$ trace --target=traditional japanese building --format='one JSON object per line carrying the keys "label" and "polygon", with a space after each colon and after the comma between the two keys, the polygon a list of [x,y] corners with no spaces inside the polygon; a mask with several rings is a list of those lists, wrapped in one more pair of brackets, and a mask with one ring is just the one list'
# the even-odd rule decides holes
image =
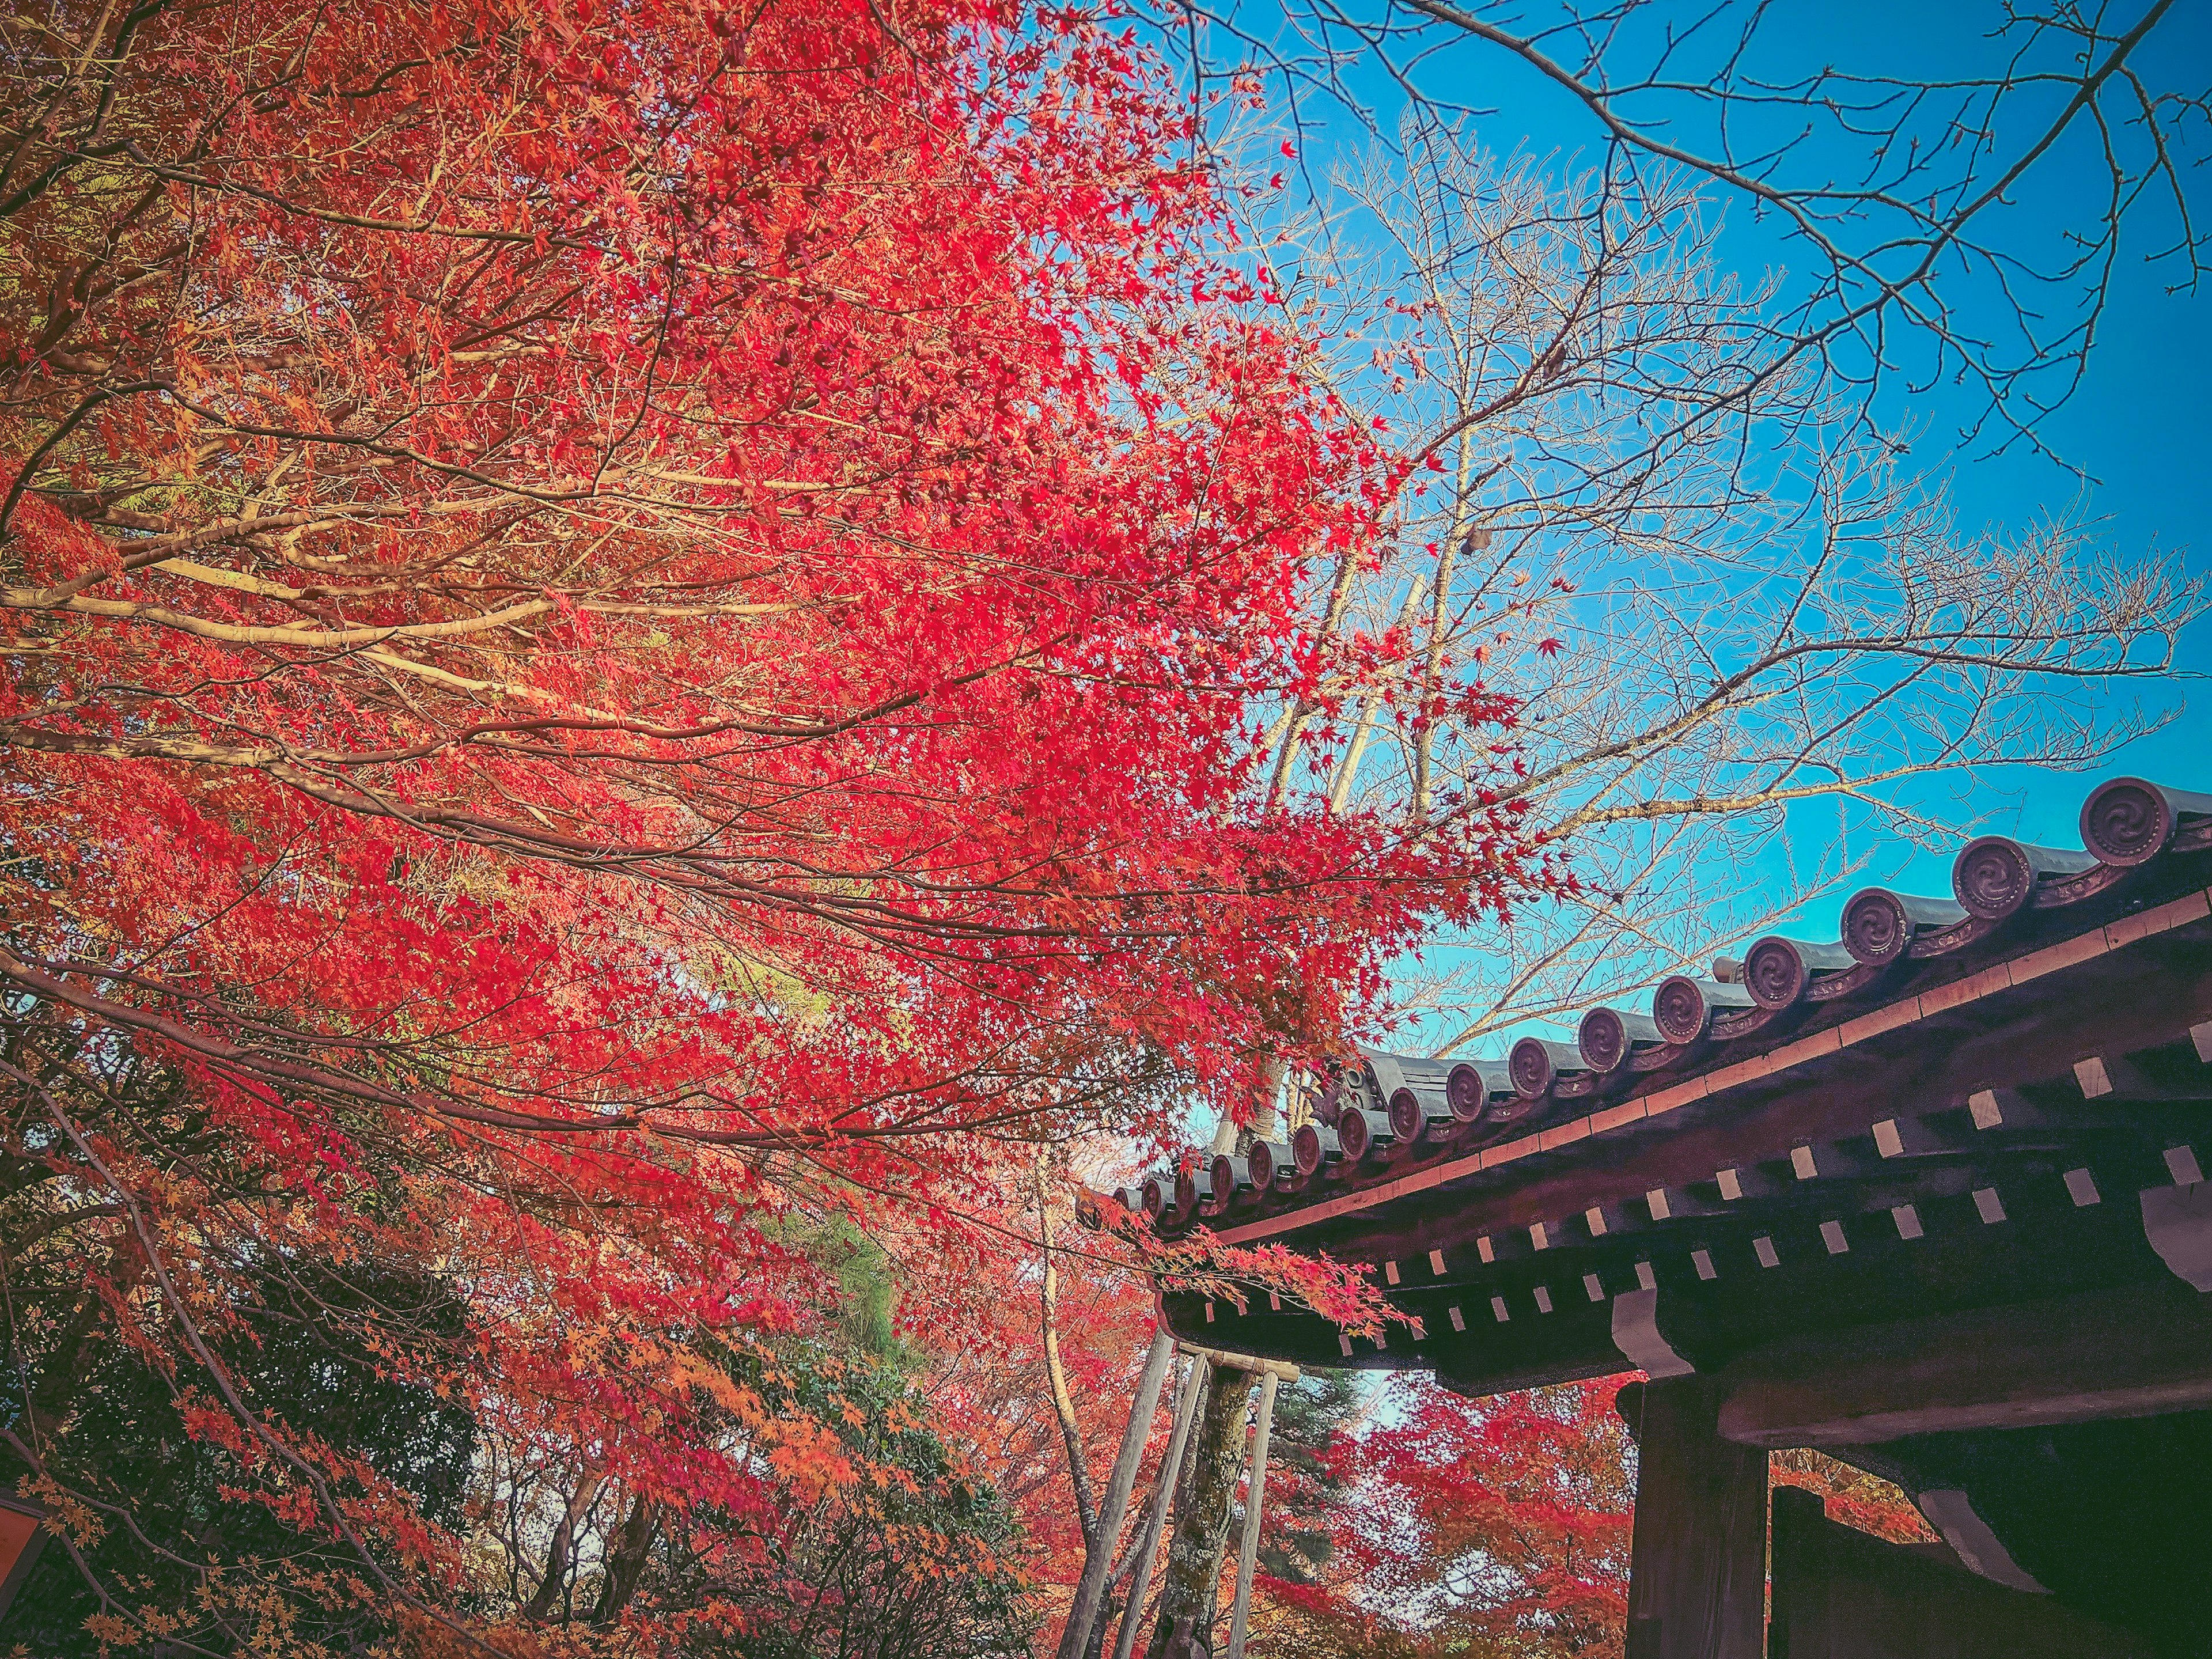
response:
{"label": "traditional japanese building", "polygon": [[[1182,1340],[1296,1364],[1422,1368],[1470,1395],[1640,1370],[1621,1403],[1642,1447],[1631,1613],[1631,1659],[2212,1652],[2212,799],[2120,778],[2088,796],[2076,850],[1983,836],[1957,854],[1949,895],[1858,892],[1834,941],[1765,937],[1707,977],[1668,978],[1645,1007],[1590,1009],[1574,1043],[1526,1039],[1498,1060],[1444,1062],[1376,1053],[1292,1113],[1285,1138],[1126,1193],[1170,1235],[1205,1224],[1231,1243],[1275,1241],[1366,1265],[1409,1322],[1370,1341],[1291,1306],[1167,1297],[1168,1323]],[[1767,1449],[1810,1446],[1894,1480],[1914,1497],[1946,1544],[1914,1553],[1831,1525],[1798,1493],[1777,1496],[1769,1629]]]}

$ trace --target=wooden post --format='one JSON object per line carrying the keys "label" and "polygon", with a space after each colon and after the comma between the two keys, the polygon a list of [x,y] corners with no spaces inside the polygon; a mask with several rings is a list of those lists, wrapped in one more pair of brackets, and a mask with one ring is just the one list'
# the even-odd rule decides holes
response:
{"label": "wooden post", "polygon": [[1173,1339],[1164,1323],[1157,1328],[1124,1437],[1100,1505],[1094,1538],[1057,1654],[1057,1659],[1079,1659],[1086,1650],[1091,1628],[1097,1613],[1161,1389],[1175,1348]]}
{"label": "wooden post", "polygon": [[1159,1540],[1201,1391],[1200,1366],[1208,1362],[1194,1356],[1185,1372],[1174,1428],[1136,1547],[1131,1583],[1115,1644],[1114,1659],[1130,1659],[1134,1639],[1140,1625],[1144,1599],[1149,1587]]}
{"label": "wooden post", "polygon": [[1250,1473],[1226,1659],[1243,1659],[1249,1601],[1261,1522],[1267,1454],[1273,1410],[1280,1379],[1272,1369],[1263,1375],[1251,1462]]}
{"label": "wooden post", "polygon": [[1768,1475],[1766,1452],[1720,1439],[1712,1389],[1706,1379],[1692,1376],[1626,1386],[1619,1405],[1638,1443],[1638,1475],[1632,1529],[1627,1659],[1759,1659],[1763,1651]]}

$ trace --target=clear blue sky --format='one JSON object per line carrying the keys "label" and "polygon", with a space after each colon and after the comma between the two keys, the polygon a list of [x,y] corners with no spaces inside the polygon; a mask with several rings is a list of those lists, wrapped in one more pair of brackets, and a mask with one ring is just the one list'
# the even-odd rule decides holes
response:
{"label": "clear blue sky", "polygon": [[[2084,386],[2041,429],[2048,444],[2095,483],[2089,484],[2024,448],[1995,458],[1966,450],[1956,456],[1952,480],[1963,530],[2021,526],[2079,507],[2103,522],[2114,554],[2138,557],[2153,546],[2185,550],[2191,570],[2212,570],[2212,289],[2170,295],[2172,274],[2134,258],[2123,264]],[[1857,70],[1948,77],[1996,73],[2006,47],[1984,34],[2001,17],[1997,5],[1967,0],[1849,5],[1781,0],[1762,38],[1769,75],[1832,66]],[[2203,710],[2212,707],[2212,622],[2198,623],[2184,642],[2180,675],[2150,695],[2185,707],[2175,723],[2131,744],[2094,775],[2014,771],[1992,775],[1968,802],[1946,801],[1946,814],[2033,840],[2076,845],[2075,814],[2095,775],[2131,771],[2185,788],[2212,790],[2212,749]],[[1425,90],[1478,106],[1476,137],[1492,151],[1558,155],[1564,171],[1596,148],[1588,113],[1493,49],[1471,41],[1430,58],[1419,70]],[[2048,231],[2047,209],[2106,187],[2101,165],[2087,133],[2040,161],[2005,211],[2009,231],[2028,240]],[[2212,81],[2212,8],[2185,6],[2153,36],[2148,66],[2172,83]],[[1978,405],[1966,392],[1940,386],[1882,411],[1890,420],[1909,412],[1924,461],[1950,447]],[[1730,219],[1725,251],[1747,274],[1796,258],[1738,203],[1722,198]],[[1869,873],[1927,892],[1948,890],[1948,859],[1899,848]],[[1350,118],[1335,114],[1309,132],[1308,159],[1319,176],[1328,145],[1364,142]],[[1383,77],[1369,72],[1356,82],[1389,126],[1392,94]],[[2203,218],[2212,222],[2212,164],[2195,170]],[[1845,894],[1814,905],[1806,925],[1829,927]],[[1655,7],[1653,21],[1686,21],[1705,6]],[[2197,156],[2212,155],[2212,138],[2198,125]],[[1782,890],[1780,870],[1751,873]]]}

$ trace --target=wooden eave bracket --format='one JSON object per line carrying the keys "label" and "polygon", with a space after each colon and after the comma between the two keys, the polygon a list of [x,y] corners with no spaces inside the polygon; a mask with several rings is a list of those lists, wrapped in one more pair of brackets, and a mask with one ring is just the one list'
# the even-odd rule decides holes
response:
{"label": "wooden eave bracket", "polygon": [[1946,1488],[1921,1492],[1917,1501],[1923,1516],[1968,1569],[1984,1578],[2009,1588],[2037,1594],[2049,1594],[2048,1590],[2015,1563],[2007,1549],[1973,1507],[1966,1492]]}
{"label": "wooden eave bracket", "polygon": [[2141,1191],[2140,1204],[2146,1237],[2170,1270],[2200,1292],[2212,1292],[2212,1181],[2191,1184],[2156,1187]]}
{"label": "wooden eave bracket", "polygon": [[1654,1380],[1692,1375],[1696,1368],[1674,1348],[1658,1328],[1656,1318],[1657,1290],[1639,1289],[1617,1294],[1612,1301],[1611,1328],[1613,1344],[1631,1363]]}

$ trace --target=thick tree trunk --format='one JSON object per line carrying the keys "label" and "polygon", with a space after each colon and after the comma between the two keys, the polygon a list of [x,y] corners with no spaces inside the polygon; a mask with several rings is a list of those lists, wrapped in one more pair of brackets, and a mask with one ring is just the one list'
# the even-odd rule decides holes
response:
{"label": "thick tree trunk", "polygon": [[611,1547],[592,1616],[593,1625],[611,1625],[617,1620],[634,1595],[647,1563],[659,1506],[641,1492],[634,1498],[628,1516]]}
{"label": "thick tree trunk", "polygon": [[1192,1437],[1191,1460],[1162,1579],[1158,1608],[1146,1659],[1165,1659],[1179,1620],[1202,1637],[1209,1634],[1218,1600],[1218,1586],[1231,1524],[1232,1502],[1245,1449],[1246,1425],[1252,1378],[1246,1371],[1214,1367]]}
{"label": "thick tree trunk", "polygon": [[568,1569],[577,1526],[596,1499],[604,1478],[600,1474],[586,1473],[568,1502],[549,1545],[545,1571],[538,1591],[523,1610],[523,1617],[533,1622],[543,1622],[553,1618],[555,1608],[562,1604],[568,1589]]}

